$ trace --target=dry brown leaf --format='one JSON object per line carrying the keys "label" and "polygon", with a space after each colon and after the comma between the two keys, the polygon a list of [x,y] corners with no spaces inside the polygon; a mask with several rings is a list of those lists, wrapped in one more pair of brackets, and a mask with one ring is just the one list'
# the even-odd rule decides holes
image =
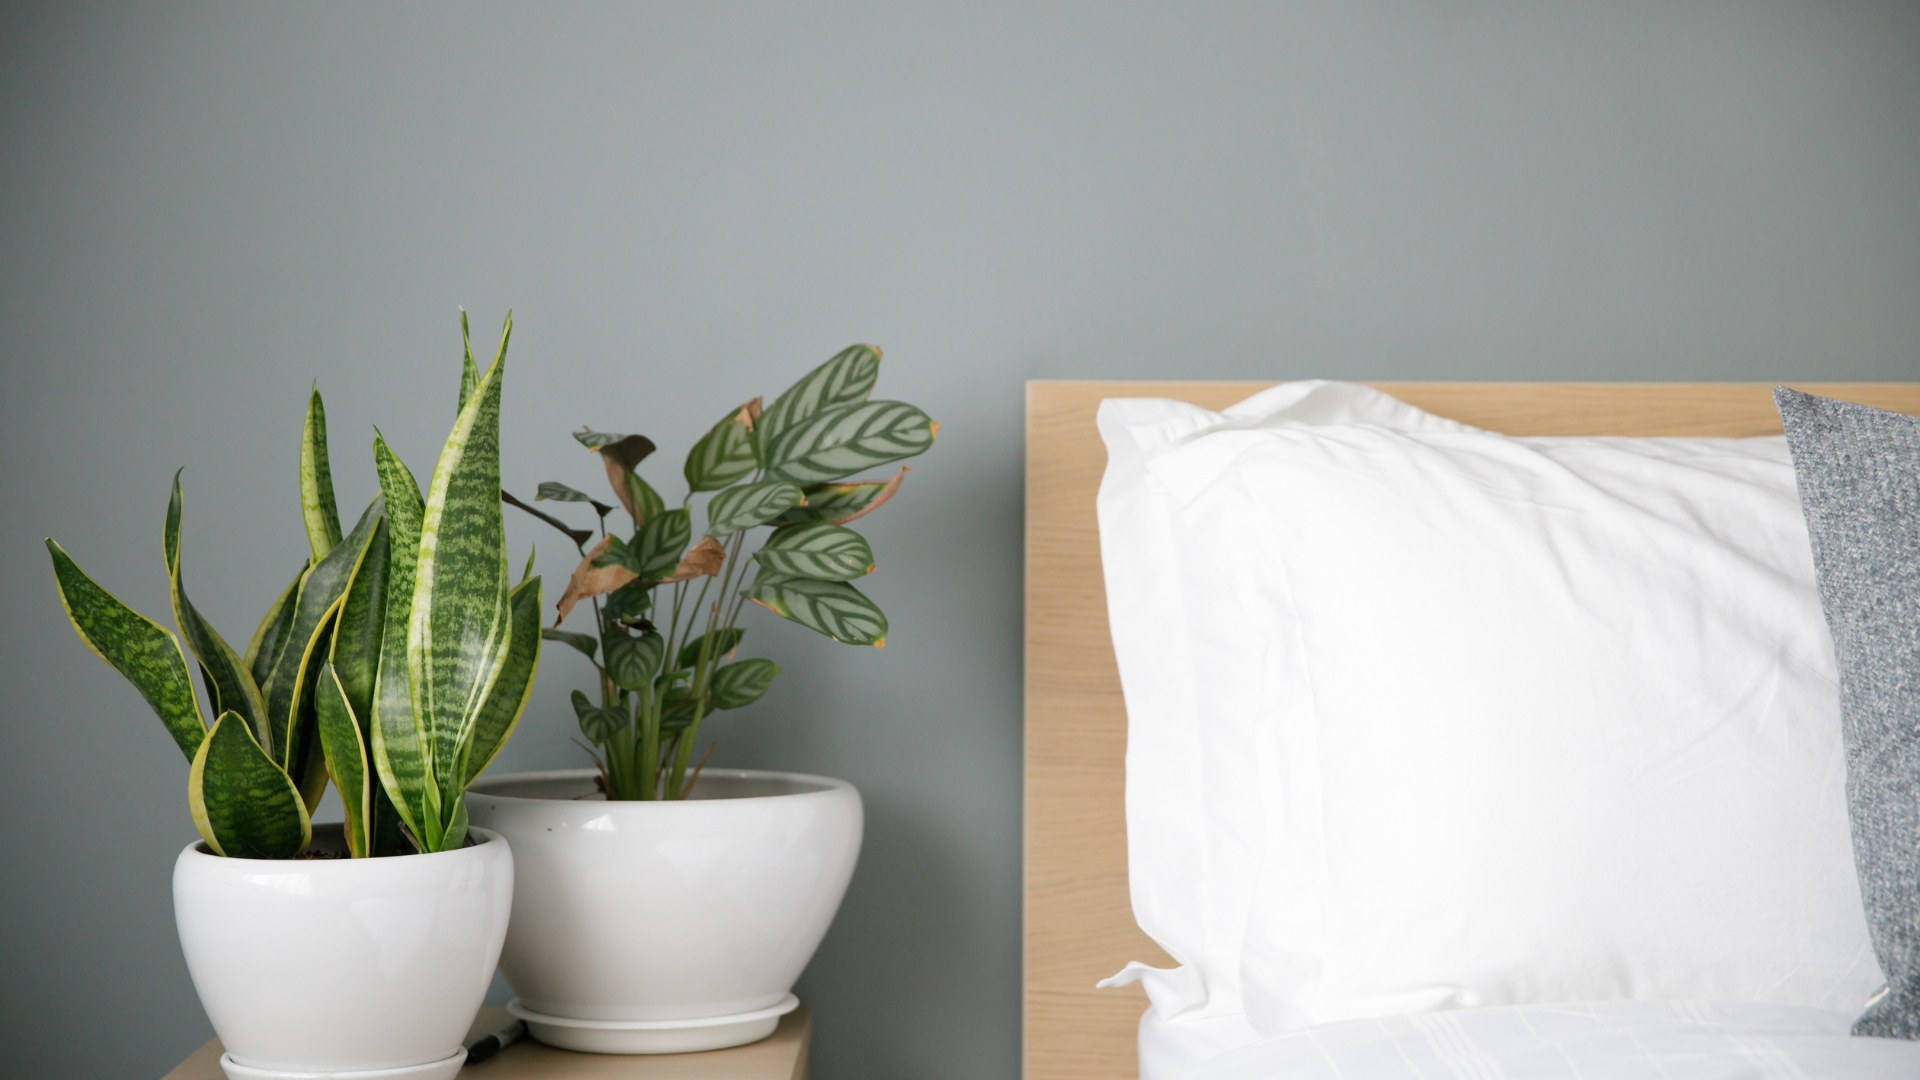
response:
{"label": "dry brown leaf", "polygon": [[899,489],[905,474],[911,471],[911,467],[901,466],[894,477],[890,479],[873,500],[856,513],[837,521],[838,524],[845,524],[871,513],[892,497]]}
{"label": "dry brown leaf", "polygon": [[717,540],[709,536],[687,552],[671,574],[662,581],[669,583],[685,581],[702,576],[714,576],[719,574],[726,558],[725,549]]}
{"label": "dry brown leaf", "polygon": [[615,456],[600,454],[601,458],[611,486],[624,509],[635,522],[641,522],[643,518],[634,495],[625,479],[626,471]]}
{"label": "dry brown leaf", "polygon": [[757,397],[741,407],[734,419],[752,432],[757,421],[762,414],[762,398]]}
{"label": "dry brown leaf", "polygon": [[606,551],[610,538],[604,537],[585,557],[572,573],[565,591],[557,603],[558,612],[555,627],[564,620],[579,601],[611,592],[634,580],[637,576],[621,566],[595,567],[592,559]]}

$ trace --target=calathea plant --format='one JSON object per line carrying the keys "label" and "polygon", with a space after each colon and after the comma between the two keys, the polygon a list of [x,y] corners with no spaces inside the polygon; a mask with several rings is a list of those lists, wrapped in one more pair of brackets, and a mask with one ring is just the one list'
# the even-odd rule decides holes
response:
{"label": "calathea plant", "polygon": [[[542,633],[582,652],[598,672],[598,702],[576,690],[571,697],[583,733],[596,747],[602,783],[610,799],[684,799],[699,775],[690,758],[703,720],[711,711],[741,708],[762,696],[780,670],[770,659],[728,660],[744,636],[736,622],[747,600],[842,643],[883,647],[889,624],[882,610],[850,583],[875,569],[869,545],[848,523],[877,509],[899,489],[906,467],[887,480],[849,480],[864,470],[921,454],[933,443],[939,426],[912,404],[869,400],[882,359],[878,348],[855,344],[804,377],[764,409],[758,398],[728,413],[694,444],[683,466],[688,495],[672,510],[635,469],[656,447],[646,436],[584,431],[574,437],[598,457],[635,530],[625,539],[607,532],[606,519],[615,509],[559,482],[542,483],[536,499],[590,504],[598,515],[601,538],[588,550],[594,531],[575,528],[515,498],[510,501],[569,535],[583,556],[558,604],[556,626]],[[592,603],[594,633],[567,632],[556,628],[582,600]],[[693,544],[695,496],[706,496],[702,537]],[[757,548],[750,540],[763,525],[772,527]]]}
{"label": "calathea plant", "polygon": [[495,360],[483,376],[466,348],[458,414],[423,498],[415,478],[376,432],[373,449],[381,493],[343,537],[333,489],[322,400],[316,388],[310,397],[301,446],[301,501],[311,555],[269,609],[242,655],[193,608],[182,581],[180,481],[176,475],[163,533],[174,617],[201,674],[212,723],[200,711],[178,638],[107,593],[53,540],[47,540],[63,605],[82,641],[134,683],[191,762],[188,795],[192,817],[207,847],[217,855],[272,859],[294,857],[310,843],[312,813],[330,775],[344,803],[347,846],[352,857],[452,850],[466,842],[465,787],[498,752],[523,710],[537,669],[541,579],[529,576],[509,590],[499,486],[499,409],[510,316]]}

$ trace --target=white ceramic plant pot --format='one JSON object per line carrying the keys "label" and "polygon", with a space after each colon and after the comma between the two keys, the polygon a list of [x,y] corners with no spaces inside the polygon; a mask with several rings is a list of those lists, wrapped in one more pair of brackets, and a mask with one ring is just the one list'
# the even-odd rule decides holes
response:
{"label": "white ceramic plant pot", "polygon": [[[508,925],[515,875],[513,854],[501,836],[473,828],[474,845],[449,852],[370,859],[258,860],[216,857],[196,843],[181,853],[174,872],[175,920],[198,996],[227,1051],[221,1063],[231,1078],[339,1076],[377,1079],[435,1080],[456,1075],[466,1055],[461,1044],[491,982]],[[339,826],[315,826],[315,846],[343,850]]]}
{"label": "white ceramic plant pot", "polygon": [[843,781],[796,773],[707,769],[688,800],[671,802],[609,802],[596,793],[591,769],[517,774],[476,780],[467,796],[470,819],[507,837],[518,861],[514,915],[499,967],[518,998],[509,1008],[527,1021],[537,1039],[571,1049],[618,1053],[680,1052],[743,1044],[772,1033],[780,1015],[798,1004],[789,992],[826,933],[851,877],[863,834],[862,804],[856,789]]}

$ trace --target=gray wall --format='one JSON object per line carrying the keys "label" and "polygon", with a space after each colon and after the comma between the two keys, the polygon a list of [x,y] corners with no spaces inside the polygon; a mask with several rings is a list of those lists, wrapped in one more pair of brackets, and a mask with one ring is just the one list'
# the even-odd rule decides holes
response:
{"label": "gray wall", "polygon": [[[749,641],[788,669],[764,703],[720,722],[719,762],[839,774],[866,793],[871,831],[848,901],[800,990],[817,1008],[820,1077],[1003,1077],[1016,1072],[1019,1036],[1021,392],[1027,378],[1906,379],[1920,377],[1920,6],[1857,4],[1031,5],[972,1],[943,5],[6,5],[0,12],[0,584],[7,699],[0,731],[0,1055],[10,1076],[156,1076],[209,1034],[173,938],[168,881],[174,853],[190,839],[182,760],[134,695],[64,627],[39,540],[50,534],[143,611],[165,613],[158,535],[169,476],[186,466],[187,570],[198,602],[230,638],[242,637],[303,552],[293,475],[302,395],[315,377],[328,396],[343,503],[370,498],[370,425],[424,469],[452,417],[460,304],[488,339],[508,306],[518,320],[504,421],[509,485],[596,478],[565,432],[579,425],[647,432],[676,453],[732,404],[770,392],[852,340],[886,347],[882,393],[921,404],[943,422],[941,442],[871,529],[881,568],[871,586],[897,627],[885,652],[830,647],[797,628],[754,620]],[[501,768],[579,765],[565,696],[582,666],[554,653]],[[537,540],[550,583],[568,571],[563,544],[516,519],[514,550]]]}

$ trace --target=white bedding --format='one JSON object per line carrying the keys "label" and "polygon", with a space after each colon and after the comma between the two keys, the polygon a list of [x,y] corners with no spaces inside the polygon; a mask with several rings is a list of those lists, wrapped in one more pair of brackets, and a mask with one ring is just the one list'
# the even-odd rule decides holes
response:
{"label": "white bedding", "polygon": [[1142,1071],[1143,1080],[1749,1080],[1912,1080],[1920,1075],[1920,1043],[1848,1036],[1852,1014],[1792,1006],[1717,1002],[1614,1001],[1557,1005],[1520,1005],[1434,1012],[1324,1024],[1270,1038],[1177,1074]]}

